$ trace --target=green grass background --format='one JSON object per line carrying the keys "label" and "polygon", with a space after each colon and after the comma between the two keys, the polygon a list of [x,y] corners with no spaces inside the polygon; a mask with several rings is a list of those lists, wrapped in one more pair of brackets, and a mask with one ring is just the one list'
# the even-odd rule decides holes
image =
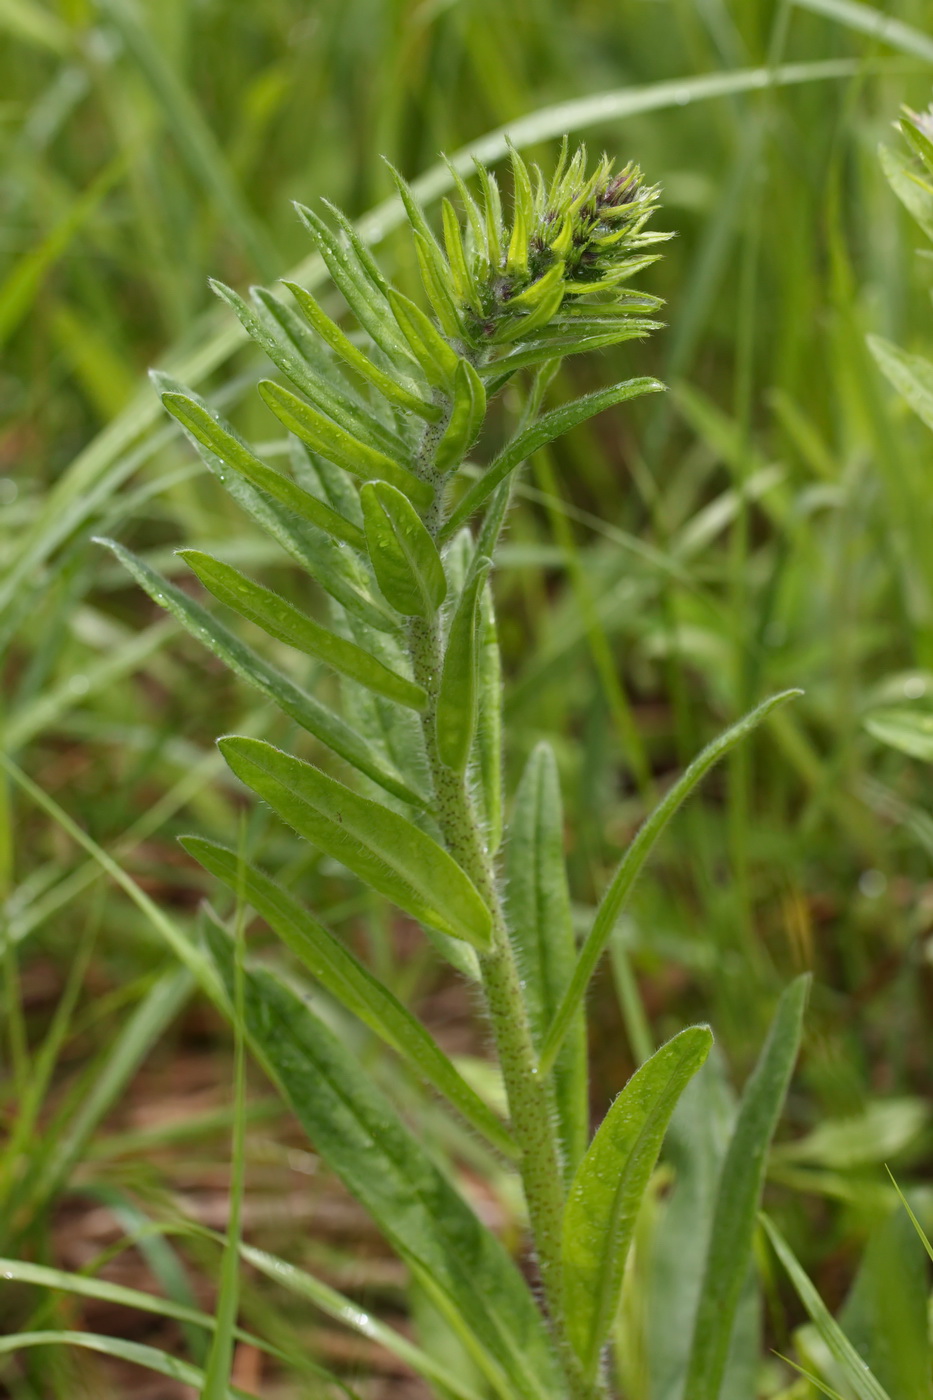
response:
{"label": "green grass background", "polygon": [[[573,892],[584,920],[652,795],[715,732],[769,692],[799,684],[806,692],[704,787],[664,839],[593,995],[594,1111],[601,1113],[645,1049],[691,1019],[710,1019],[736,1084],[748,1073],[783,984],[805,967],[816,974],[803,1059],[784,1120],[785,1138],[867,1113],[849,1144],[775,1156],[771,1192],[804,1262],[836,1305],[891,1199],[882,1163],[919,1182],[928,1157],[933,825],[929,766],[878,744],[862,721],[891,701],[933,710],[933,454],[929,434],[892,395],[863,345],[866,331],[929,349],[933,266],[914,252],[920,237],[886,186],[876,158],[903,101],[924,108],[932,95],[933,33],[928,0],[891,0],[887,14],[847,0],[497,0],[188,0],[0,0],[0,603],[5,751],[46,797],[9,785],[0,801],[0,891],[4,904],[0,1253],[54,1260],[56,1220],[74,1194],[122,1201],[124,1228],[173,1215],[168,1182],[187,1152],[223,1163],[228,1142],[209,1113],[178,1146],[164,1125],[141,1153],[112,1116],[144,1066],[203,1034],[224,1068],[224,1031],[197,1011],[169,943],[193,926],[204,881],[173,840],[186,829],[231,838],[241,805],[211,746],[217,732],[269,728],[250,697],[153,609],[90,539],[112,532],[172,573],[176,544],[212,547],[313,607],[317,602],[244,522],[171,431],[143,377],[151,364],[173,368],[208,390],[259,441],[275,438],[274,422],[249,388],[261,369],[207,289],[209,274],[240,287],[281,276],[309,251],[289,201],[328,197],[357,218],[390,195],[383,154],[414,178],[466,143],[539,114],[540,132],[561,130],[557,104],[685,79],[630,117],[585,120],[578,134],[663,184],[663,225],[678,235],[640,284],[668,299],[666,331],[563,370],[564,395],[634,374],[659,374],[671,393],[598,419],[534,459],[511,522],[497,580],[506,666],[510,788],[536,739],[551,735],[561,763]],[[359,941],[389,983],[416,1002],[436,986],[437,968],[423,950],[398,959],[395,934],[352,888],[257,812],[250,829],[325,917]],[[0,1371],[0,1389],[19,1400],[106,1392],[91,1364],[47,1348]],[[185,1292],[179,1261],[211,1271],[206,1245],[146,1246],[161,1286]],[[693,80],[773,66],[760,91],[706,97]],[[0,1292],[0,1330],[57,1306]],[[409,248],[390,232],[379,252],[403,286],[415,286]],[[777,1345],[797,1318],[775,1281],[769,1324]],[[297,1346],[310,1346],[301,1314],[274,1322]],[[776,65],[837,63],[784,82]],[[897,1254],[878,1267],[893,1289],[907,1269]],[[556,143],[541,138],[528,153],[549,163]],[[258,1292],[246,1302],[262,1318],[271,1306]]]}

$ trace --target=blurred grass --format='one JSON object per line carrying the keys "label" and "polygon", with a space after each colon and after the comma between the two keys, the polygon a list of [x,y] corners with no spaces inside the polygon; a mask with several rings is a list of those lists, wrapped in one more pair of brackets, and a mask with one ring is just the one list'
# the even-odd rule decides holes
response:
{"label": "blurred grass", "polygon": [[[893,0],[885,16],[849,0],[641,0],[623,7],[544,0],[337,0],[138,4],[128,0],[1,0],[0,529],[5,749],[152,901],[181,938],[191,938],[202,881],[173,841],[185,828],[230,838],[240,801],[212,755],[218,731],[267,732],[269,717],[137,593],[90,542],[92,533],[116,533],[168,569],[174,544],[212,545],[299,597],[299,579],[249,530],[157,416],[143,376],[149,365],[187,362],[250,434],[268,439],[274,424],[248,389],[258,370],[206,288],[209,274],[238,287],[282,274],[308,254],[290,199],[331,198],[356,218],[390,194],[382,154],[415,177],[449,151],[552,106],[611,91],[774,64],[851,61],[834,76],[589,122],[585,135],[663,183],[666,221],[679,235],[646,283],[669,301],[669,329],[654,340],[566,368],[576,391],[630,372],[658,374],[673,386],[665,400],[604,416],[539,457],[519,494],[497,583],[506,652],[511,784],[540,734],[557,737],[575,898],[585,915],[642,814],[644,788],[666,783],[712,733],[766,694],[796,684],[807,691],[676,819],[613,947],[624,1019],[608,971],[592,1000],[596,1111],[631,1071],[641,1041],[708,1016],[738,1077],[751,1065],[778,990],[796,970],[816,972],[803,1065],[788,1120],[795,1131],[929,1094],[932,787],[927,767],[882,747],[862,727],[871,707],[897,700],[933,705],[933,554],[928,435],[891,396],[863,346],[866,330],[929,352],[931,272],[875,158],[902,100],[920,109],[930,100],[933,42],[927,0]],[[221,1027],[193,1003],[143,906],[100,877],[100,865],[22,790],[6,789],[0,807],[0,876],[4,905],[2,1252],[51,1260],[72,1193],[117,1190],[159,1225],[183,1228],[172,1195],[189,1158],[222,1167],[229,1143],[211,1102],[195,1146],[175,1146],[170,1123],[157,1119],[151,1165],[104,1150],[106,1114],[161,1037],[163,1057],[224,1045]],[[890,1194],[871,1153],[854,1167],[807,1159],[776,1169],[785,1226],[807,1272],[837,1297]],[[400,994],[445,1016],[444,988],[427,953],[394,956],[404,934],[373,919],[366,900],[257,811],[249,815],[251,845],[265,840],[321,913],[364,945]],[[15,1399],[104,1392],[90,1361],[40,1347],[0,1373]],[[922,1115],[898,1146],[919,1178],[931,1147]],[[403,282],[414,276],[406,246],[389,235],[382,252]],[[41,1295],[0,1304],[0,1320],[25,1325]],[[270,1310],[253,1281],[241,1299],[246,1326]],[[217,1260],[189,1238],[179,1249],[210,1274]],[[42,1326],[67,1326],[68,1308],[50,1302]],[[78,1147],[50,1162],[49,1131]],[[437,1113],[431,1131],[450,1142],[453,1127]]]}

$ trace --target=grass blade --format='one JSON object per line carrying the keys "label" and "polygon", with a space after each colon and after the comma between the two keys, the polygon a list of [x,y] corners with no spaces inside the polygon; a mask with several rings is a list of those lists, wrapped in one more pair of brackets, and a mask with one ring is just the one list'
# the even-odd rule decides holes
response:
{"label": "grass blade", "polygon": [[585,995],[587,986],[634,884],[656,842],[673,815],[709,770],[756,727],[778,706],[803,693],[794,688],[767,699],[707,746],[691,764],[644,823],[626,852],[600,905],[569,985],[549,1031],[541,1053],[541,1068],[546,1072],[553,1065],[575,1011]]}
{"label": "grass blade", "polygon": [[750,1265],[756,1219],[765,1172],[768,1149],[778,1121],[798,1052],[811,977],[806,973],[790,984],[781,998],[769,1035],[755,1068],[745,1088],[721,1172],[706,1264],[694,1325],[692,1349],[683,1400],[717,1400],[726,1366],[735,1316]]}
{"label": "grass blade", "polygon": [[843,1374],[859,1400],[891,1400],[887,1393],[874,1376],[827,1309],[820,1296],[776,1226],[763,1214],[761,1221],[776,1253],[789,1276],[800,1299],[821,1337],[840,1367]]}

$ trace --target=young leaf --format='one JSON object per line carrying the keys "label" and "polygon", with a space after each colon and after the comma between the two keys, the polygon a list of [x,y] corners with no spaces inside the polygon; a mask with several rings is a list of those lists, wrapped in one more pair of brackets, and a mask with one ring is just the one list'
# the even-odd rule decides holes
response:
{"label": "young leaf", "polygon": [[641,1066],[612,1104],[576,1174],[568,1196],[563,1231],[564,1289],[568,1333],[590,1382],[597,1375],[602,1350],[618,1308],[625,1263],[641,1201],[655,1165],[670,1118],[683,1089],[705,1061],[713,1039],[708,1027],[685,1029]]}
{"label": "young leaf", "polygon": [[365,536],[377,581],[388,602],[404,616],[432,617],[446,597],[447,585],[443,566],[431,536],[406,496],[387,482],[366,482],[360,493],[364,516]]}
{"label": "young leaf", "polygon": [[390,402],[405,411],[412,412],[429,421],[435,421],[440,415],[440,409],[410,391],[394,377],[378,367],[364,354],[326,314],[307,290],[295,283],[286,280],[285,284],[292,293],[302,312],[309,322],[331,348],[352,368],[371,383]]}
{"label": "young leaf", "polygon": [[472,570],[461,593],[449,628],[436,705],[436,738],[439,755],[446,766],[458,772],[464,772],[469,757],[477,722],[479,666],[478,661],[480,642],[478,622],[478,601],[492,561],[486,559]]}
{"label": "young leaf", "polygon": [[420,308],[408,298],[393,288],[388,288],[387,297],[396,320],[429,383],[444,391],[449,391],[453,385],[460,358]]}
{"label": "young leaf", "polygon": [[664,386],[658,380],[643,378],[626,381],[595,392],[551,410],[514,439],[470,488],[450,516],[441,533],[441,538],[446,539],[464,523],[505,478],[527,458],[540,448],[595,415],[614,405],[646,393],[662,390]]}
{"label": "young leaf", "polygon": [[825,1344],[839,1366],[844,1377],[859,1400],[890,1400],[889,1396],[834,1319],[788,1245],[772,1221],[762,1214],[760,1219],[775,1251],[788,1274],[801,1301]]}
{"label": "young leaf", "polygon": [[516,149],[510,146],[514,186],[514,207],[512,232],[506,259],[506,267],[509,274],[519,277],[527,276],[529,265],[529,244],[534,215],[534,203],[528,168]]}
{"label": "young leaf", "polygon": [[421,279],[429,301],[443,331],[452,340],[458,340],[463,333],[456,306],[449,290],[450,271],[440,254],[435,251],[428,239],[416,231],[413,236]]}
{"label": "young leaf", "polygon": [[432,488],[404,466],[358,440],[286,389],[271,380],[262,380],[259,385],[260,393],[267,405],[283,425],[314,451],[352,474],[366,479],[379,478],[389,481],[423,507],[430,505],[434,494]]}
{"label": "young leaf", "polygon": [[201,865],[249,903],[328,992],[406,1060],[415,1073],[433,1085],[474,1127],[508,1157],[515,1157],[516,1147],[507,1129],[467,1083],[428,1032],[381,982],[291,894],[253,865],[241,860],[236,851],[194,835],[181,838],[181,844]]}
{"label": "young leaf", "polygon": [[233,735],[218,742],[229,767],[303,837],[354,872],[363,881],[421,922],[480,948],[488,948],[491,937],[491,915],[472,883],[445,849],[399,814],[355,793],[316,768],[261,741]]}
{"label": "young leaf", "polygon": [[358,549],[366,548],[362,533],[356,526],[288,478],[263,462],[248,450],[241,442],[218,423],[207,409],[201,407],[194,399],[180,393],[163,393],[162,401],[168,412],[200,443],[245,480],[330,535]]}
{"label": "young leaf", "polygon": [[481,311],[481,303],[463,243],[459,219],[449,199],[445,198],[442,201],[442,217],[445,245],[453,282],[459,302],[463,305],[471,305],[478,315]]}
{"label": "young leaf", "polygon": [[[539,1045],[552,1021],[576,962],[576,947],[563,848],[564,834],[560,786],[556,762],[550,746],[541,742],[531,754],[520,782],[509,827],[506,855],[507,903],[509,931],[521,968],[533,1033]],[[575,1012],[572,1025],[554,1067],[555,1097],[567,1179],[571,1178],[585,1152],[588,1134],[587,1051],[585,1016],[582,1005]]]}
{"label": "young leaf", "polygon": [[255,287],[250,290],[256,306],[251,306],[223,283],[211,279],[210,286],[215,293],[232,308],[246,331],[290,381],[321,410],[365,442],[390,454],[402,450],[398,438],[387,428],[360,402],[330,354],[319,341],[315,341],[303,321],[264,287]]}
{"label": "young leaf", "polygon": [[[547,1332],[528,1288],[495,1236],[482,1225],[376,1086],[354,1054],[313,1014],[300,995],[263,970],[247,970],[245,978],[246,1025],[253,1044],[324,1159],[375,1220],[391,1245],[417,1274],[446,1311],[458,1314],[467,1324],[475,1340],[477,1356],[499,1400],[551,1400],[560,1390]],[[220,930],[207,929],[212,953],[228,986],[233,986],[232,949]]]}
{"label": "young leaf", "polygon": [[435,451],[434,465],[439,472],[446,472],[460,465],[478,437],[485,417],[487,401],[483,383],[473,366],[467,360],[459,360],[453,382],[451,415],[444,433]]}
{"label": "young leaf", "polygon": [[643,824],[625,854],[601,902],[592,927],[582,949],[572,978],[552,1023],[541,1051],[541,1068],[546,1072],[553,1064],[573,1015],[585,995],[587,986],[631,890],[655,843],[678,808],[710,769],[779,705],[803,692],[790,689],[770,698],[750,712],[706,747],[687,769]]}
{"label": "young leaf", "polygon": [[[231,472],[219,457],[185,428],[186,434],[205,464],[236,502],[313,578],[353,617],[382,633],[398,631],[398,619],[373,592],[372,585],[359,560],[328,536],[265,493],[253,487],[237,472]],[[358,504],[356,489],[342,471],[328,463],[325,479],[330,489],[319,494],[346,519],[354,501]],[[188,397],[211,416],[223,429],[235,437],[232,428],[213,410],[195,395],[187,392]],[[152,376],[160,392],[182,392],[184,388],[160,373]],[[346,481],[347,491],[336,489]],[[350,523],[359,526],[354,518]]]}
{"label": "young leaf", "polygon": [[295,208],[314,241],[333,280],[360,324],[387,357],[408,369],[414,369],[408,350],[386,317],[384,295],[368,270],[372,260],[369,256],[364,264],[355,249],[343,246],[317,214],[302,204],[296,203]]}
{"label": "young leaf", "polygon": [[488,848],[495,853],[501,844],[503,824],[502,773],[502,668],[492,593],[487,580],[480,594],[478,709],[478,722],[474,748],[480,779],[480,794]]}
{"label": "young leaf", "polygon": [[235,568],[201,551],[184,549],[177,551],[209,591],[221,601],[277,639],[324,662],[338,672],[400,704],[416,709],[423,709],[428,698],[423,688],[386,667],[374,656],[315,622],[279,595],[248,578]]}
{"label": "young leaf", "polygon": [[751,1260],[753,1239],[769,1148],[780,1115],[798,1053],[811,977],[806,973],[793,981],[782,995],[769,1035],[755,1068],[746,1085],[721,1173],[703,1282],[698,1301],[684,1400],[717,1400],[725,1369],[736,1312]]}
{"label": "young leaf", "polygon": [[424,799],[405,783],[367,741],[350,728],[345,722],[250,649],[191,597],[115,541],[101,539],[153,600],[172,614],[194,636],[205,645],[242,679],[257,689],[306,730],[387,791],[417,806],[424,806]]}

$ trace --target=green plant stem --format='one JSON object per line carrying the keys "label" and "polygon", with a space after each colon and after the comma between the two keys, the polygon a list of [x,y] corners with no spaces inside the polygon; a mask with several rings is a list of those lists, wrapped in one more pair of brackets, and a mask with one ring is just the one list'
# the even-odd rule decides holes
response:
{"label": "green plant stem", "polygon": [[414,676],[428,694],[430,700],[421,718],[435,796],[435,814],[450,852],[473,881],[493,915],[493,946],[481,959],[483,985],[509,1104],[513,1133],[521,1151],[519,1165],[548,1312],[571,1394],[584,1400],[590,1395],[564,1333],[562,1293],[561,1232],[563,1205],[562,1173],[549,1080],[540,1074],[517,964],[507,931],[494,868],[464,775],[447,768],[438,754],[435,725],[435,704],[442,662],[442,645],[438,619],[412,618],[409,628],[409,646]]}

